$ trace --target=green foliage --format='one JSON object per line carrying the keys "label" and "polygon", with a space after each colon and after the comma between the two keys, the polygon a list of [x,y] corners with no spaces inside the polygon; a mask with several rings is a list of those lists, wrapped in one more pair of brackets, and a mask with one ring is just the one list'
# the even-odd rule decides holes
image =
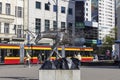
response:
{"label": "green foliage", "polygon": [[106,36],[104,40],[103,46],[104,45],[110,45],[114,44],[115,38],[108,36]]}
{"label": "green foliage", "polygon": [[112,51],[112,45],[114,44],[115,38],[116,37],[110,37],[112,36],[108,35],[104,38],[103,43],[100,47],[97,48],[98,51],[95,51],[99,54],[101,54],[105,55],[106,51],[106,50],[110,50],[111,53]]}
{"label": "green foliage", "polygon": [[100,55],[98,54],[102,54],[105,55],[106,51],[106,50],[110,50],[111,53],[112,51],[112,44],[113,46],[115,39],[116,41],[117,32],[117,28],[115,27],[116,28],[111,29],[110,34],[106,36],[103,40],[103,42],[101,46],[94,45],[90,45],[93,47],[94,51],[94,53]]}

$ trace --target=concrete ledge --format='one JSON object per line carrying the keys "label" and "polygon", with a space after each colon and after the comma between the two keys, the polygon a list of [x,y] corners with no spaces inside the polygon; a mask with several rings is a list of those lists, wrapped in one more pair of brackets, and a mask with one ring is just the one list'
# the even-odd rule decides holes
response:
{"label": "concrete ledge", "polygon": [[117,65],[114,61],[110,60],[100,60],[102,61],[89,62],[83,62],[82,61],[81,66],[116,66]]}
{"label": "concrete ledge", "polygon": [[81,73],[80,75],[80,70],[39,70],[39,80],[82,80],[80,79],[81,77],[80,78]]}

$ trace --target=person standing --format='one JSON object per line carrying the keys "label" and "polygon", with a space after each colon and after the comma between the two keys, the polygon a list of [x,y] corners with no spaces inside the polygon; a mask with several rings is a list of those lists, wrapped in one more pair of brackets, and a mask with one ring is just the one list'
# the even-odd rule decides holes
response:
{"label": "person standing", "polygon": [[111,59],[110,58],[110,50],[107,50],[106,53],[107,60]]}
{"label": "person standing", "polygon": [[40,53],[38,56],[38,63],[39,65],[42,61],[42,58]]}
{"label": "person standing", "polygon": [[31,57],[27,51],[26,58],[26,65],[28,65],[30,69],[30,64]]}

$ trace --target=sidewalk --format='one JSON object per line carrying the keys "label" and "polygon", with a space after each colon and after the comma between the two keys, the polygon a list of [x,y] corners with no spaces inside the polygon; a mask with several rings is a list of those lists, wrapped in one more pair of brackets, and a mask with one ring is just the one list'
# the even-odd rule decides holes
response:
{"label": "sidewalk", "polygon": [[114,62],[113,60],[98,60],[100,61],[87,62],[82,62],[81,65],[84,66],[117,66]]}
{"label": "sidewalk", "polygon": [[39,74],[38,73],[39,69],[39,65],[33,65],[33,66],[29,68],[30,67],[24,67],[24,65],[0,65],[0,80],[38,80],[38,76]]}
{"label": "sidewalk", "polygon": [[[7,65],[5,64],[0,64],[0,69],[5,68],[29,68],[29,66],[22,64],[15,64],[9,65],[11,64]],[[32,64],[31,63],[30,68],[33,67],[38,67],[39,69],[40,65],[41,64]]]}

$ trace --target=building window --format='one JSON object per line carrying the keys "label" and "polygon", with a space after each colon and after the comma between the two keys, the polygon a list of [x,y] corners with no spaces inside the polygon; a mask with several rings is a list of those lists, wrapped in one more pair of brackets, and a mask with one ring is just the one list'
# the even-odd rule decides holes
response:
{"label": "building window", "polygon": [[64,30],[65,26],[65,22],[61,22],[61,30],[63,28]]}
{"label": "building window", "polygon": [[45,10],[50,10],[50,7],[48,3],[45,3]]}
{"label": "building window", "polygon": [[88,18],[86,18],[86,21],[88,21]]}
{"label": "building window", "polygon": [[68,23],[68,28],[72,29],[73,24],[72,23]]}
{"label": "building window", "polygon": [[4,26],[4,32],[5,34],[9,34],[9,23],[5,23]]}
{"label": "building window", "polygon": [[73,14],[73,9],[71,8],[68,9],[68,14],[71,15]]}
{"label": "building window", "polygon": [[86,8],[86,11],[88,11],[88,8]]}
{"label": "building window", "polygon": [[37,9],[41,9],[41,2],[36,1],[36,7]]}
{"label": "building window", "polygon": [[86,3],[86,6],[88,6],[88,3]]}
{"label": "building window", "polygon": [[16,6],[15,9],[15,16],[18,17],[22,17],[22,7],[20,7]]}
{"label": "building window", "polygon": [[56,12],[57,10],[57,6],[55,5],[53,5],[53,11]]}
{"label": "building window", "polygon": [[61,13],[65,13],[65,7],[61,7]]}
{"label": "building window", "polygon": [[10,15],[10,9],[11,11],[10,4],[8,3],[6,3],[6,14],[9,15]]}
{"label": "building window", "polygon": [[72,30],[73,23],[68,23],[67,25],[67,29],[70,30]]}
{"label": "building window", "polygon": [[36,24],[35,27],[35,33],[38,35],[41,31],[41,19],[36,18],[35,23]]}
{"label": "building window", "polygon": [[15,24],[13,29],[15,32],[15,36],[17,34],[16,27],[16,26]]}
{"label": "building window", "polygon": [[45,20],[45,31],[49,31],[50,27],[50,21],[49,20]]}
{"label": "building window", "polygon": [[57,22],[55,21],[53,21],[53,30],[57,30]]}
{"label": "building window", "polygon": [[22,25],[18,25],[17,28],[17,38],[22,38]]}
{"label": "building window", "polygon": [[0,14],[2,14],[2,2],[0,2]]}
{"label": "building window", "polygon": [[68,23],[67,30],[69,33],[69,35],[72,35],[73,30],[72,32],[73,28],[72,25],[73,27],[73,23]]}
{"label": "building window", "polygon": [[86,16],[88,16],[88,13],[86,13]]}

